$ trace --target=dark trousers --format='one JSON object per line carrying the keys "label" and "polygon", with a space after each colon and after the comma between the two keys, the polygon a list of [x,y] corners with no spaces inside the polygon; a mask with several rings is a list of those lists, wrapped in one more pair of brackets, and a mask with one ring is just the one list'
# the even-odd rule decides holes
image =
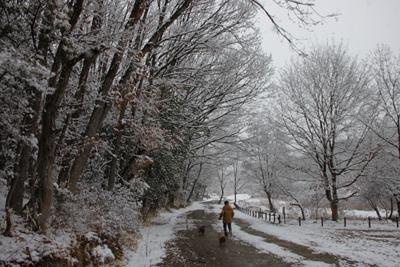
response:
{"label": "dark trousers", "polygon": [[231,223],[223,223],[223,225],[225,236],[228,236],[227,226],[230,232],[231,231],[232,231]]}

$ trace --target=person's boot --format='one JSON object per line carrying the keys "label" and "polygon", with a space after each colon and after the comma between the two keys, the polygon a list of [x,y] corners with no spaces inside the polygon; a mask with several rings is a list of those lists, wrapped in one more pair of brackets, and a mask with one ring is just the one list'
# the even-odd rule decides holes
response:
{"label": "person's boot", "polygon": [[229,236],[232,237],[233,236],[232,231],[229,231]]}
{"label": "person's boot", "polygon": [[228,236],[228,232],[224,231],[226,232],[224,233],[226,237]]}

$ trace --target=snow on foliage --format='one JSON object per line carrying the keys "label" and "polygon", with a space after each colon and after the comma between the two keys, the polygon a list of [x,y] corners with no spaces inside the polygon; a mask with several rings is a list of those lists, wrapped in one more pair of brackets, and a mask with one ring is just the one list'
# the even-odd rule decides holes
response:
{"label": "snow on foliage", "polygon": [[92,255],[98,259],[101,263],[105,263],[104,262],[106,258],[112,259],[116,259],[115,258],[112,252],[107,246],[107,245],[102,246],[98,245],[100,246],[95,247],[92,252]]}
{"label": "snow on foliage", "polygon": [[[43,232],[35,232],[30,230],[31,226],[26,217],[12,216],[16,226],[13,231],[13,237],[0,236],[0,263],[38,264],[44,259],[58,259],[70,262],[71,264],[80,262],[78,250],[90,254],[94,261],[105,263],[116,259],[115,253],[120,260],[124,253],[122,247],[132,251],[136,248],[137,240],[141,236],[137,234],[140,225],[139,212],[140,205],[138,200],[144,189],[137,191],[121,186],[117,186],[114,192],[101,190],[94,185],[87,187],[82,186],[81,195],[71,195],[69,191],[54,183],[55,193],[55,201],[52,218],[49,222],[48,228]],[[0,206],[4,207],[6,192],[6,181],[2,179],[0,183]],[[0,221],[4,223],[5,211],[2,207],[0,211]],[[136,182],[140,188],[141,182]]]}
{"label": "snow on foliage", "polygon": [[17,143],[21,141],[30,147],[37,148],[37,138],[33,135],[24,136],[25,127],[24,122],[27,116],[32,116],[32,110],[30,100],[33,94],[33,90],[44,92],[48,92],[47,80],[50,76],[50,71],[39,64],[14,49],[11,48],[0,51],[0,127],[2,130],[0,134],[0,155],[10,161],[6,163],[6,168],[0,170],[0,177],[6,177],[12,175],[11,169],[12,165],[8,164],[16,157],[15,150]]}
{"label": "snow on foliage", "polygon": [[115,235],[124,231],[134,231],[138,225],[139,207],[140,209],[139,199],[143,192],[139,187],[132,190],[121,185],[115,187],[115,191],[105,191],[97,186],[93,185],[86,187],[82,184],[80,194],[78,195],[72,195],[67,191],[62,190],[57,187],[55,208],[53,211],[54,214],[53,219],[50,223],[54,227],[62,229],[64,227],[71,229],[77,233],[85,233],[89,230],[99,233],[113,233]]}

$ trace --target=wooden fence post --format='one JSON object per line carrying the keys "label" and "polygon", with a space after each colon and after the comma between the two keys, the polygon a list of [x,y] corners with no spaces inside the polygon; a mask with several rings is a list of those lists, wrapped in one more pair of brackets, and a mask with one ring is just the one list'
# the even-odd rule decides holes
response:
{"label": "wooden fence post", "polygon": [[282,207],[282,211],[284,222],[284,224],[286,224],[286,220],[285,211],[285,207]]}
{"label": "wooden fence post", "polygon": [[321,217],[321,227],[323,227],[323,217]]}
{"label": "wooden fence post", "polygon": [[344,227],[346,227],[346,217],[344,217]]}
{"label": "wooden fence post", "polygon": [[301,218],[299,216],[298,220],[299,222],[299,226],[301,226]]}
{"label": "wooden fence post", "polygon": [[371,217],[369,215],[368,220],[369,228],[371,228]]}

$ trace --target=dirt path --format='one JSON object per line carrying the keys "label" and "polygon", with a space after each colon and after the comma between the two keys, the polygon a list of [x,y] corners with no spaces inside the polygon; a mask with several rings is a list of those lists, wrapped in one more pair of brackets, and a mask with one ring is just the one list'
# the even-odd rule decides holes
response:
{"label": "dirt path", "polygon": [[[184,229],[177,232],[177,237],[166,244],[167,253],[162,262],[154,266],[172,266],[170,267],[183,266],[187,267],[194,266],[207,266],[230,267],[243,266],[247,267],[258,266],[282,267],[289,266],[304,266],[304,264],[298,263],[289,263],[275,255],[271,253],[262,253],[256,248],[244,242],[237,238],[228,238],[226,246],[221,248],[217,240],[218,232],[211,226],[215,224],[219,211],[214,210],[212,205],[205,203],[203,210],[197,210],[184,214],[186,218],[185,225],[177,225],[177,229]],[[248,226],[250,226],[245,220],[235,219],[235,224],[240,230],[252,235],[262,237],[266,243],[273,243],[304,258],[308,262],[316,262],[311,266],[318,266],[318,263],[333,266],[344,266],[339,263],[344,263],[348,266],[352,266],[352,263],[329,254],[322,254],[316,253],[307,247],[279,239],[278,238],[253,229]],[[204,224],[206,230],[205,236],[198,236],[198,228]]]}

